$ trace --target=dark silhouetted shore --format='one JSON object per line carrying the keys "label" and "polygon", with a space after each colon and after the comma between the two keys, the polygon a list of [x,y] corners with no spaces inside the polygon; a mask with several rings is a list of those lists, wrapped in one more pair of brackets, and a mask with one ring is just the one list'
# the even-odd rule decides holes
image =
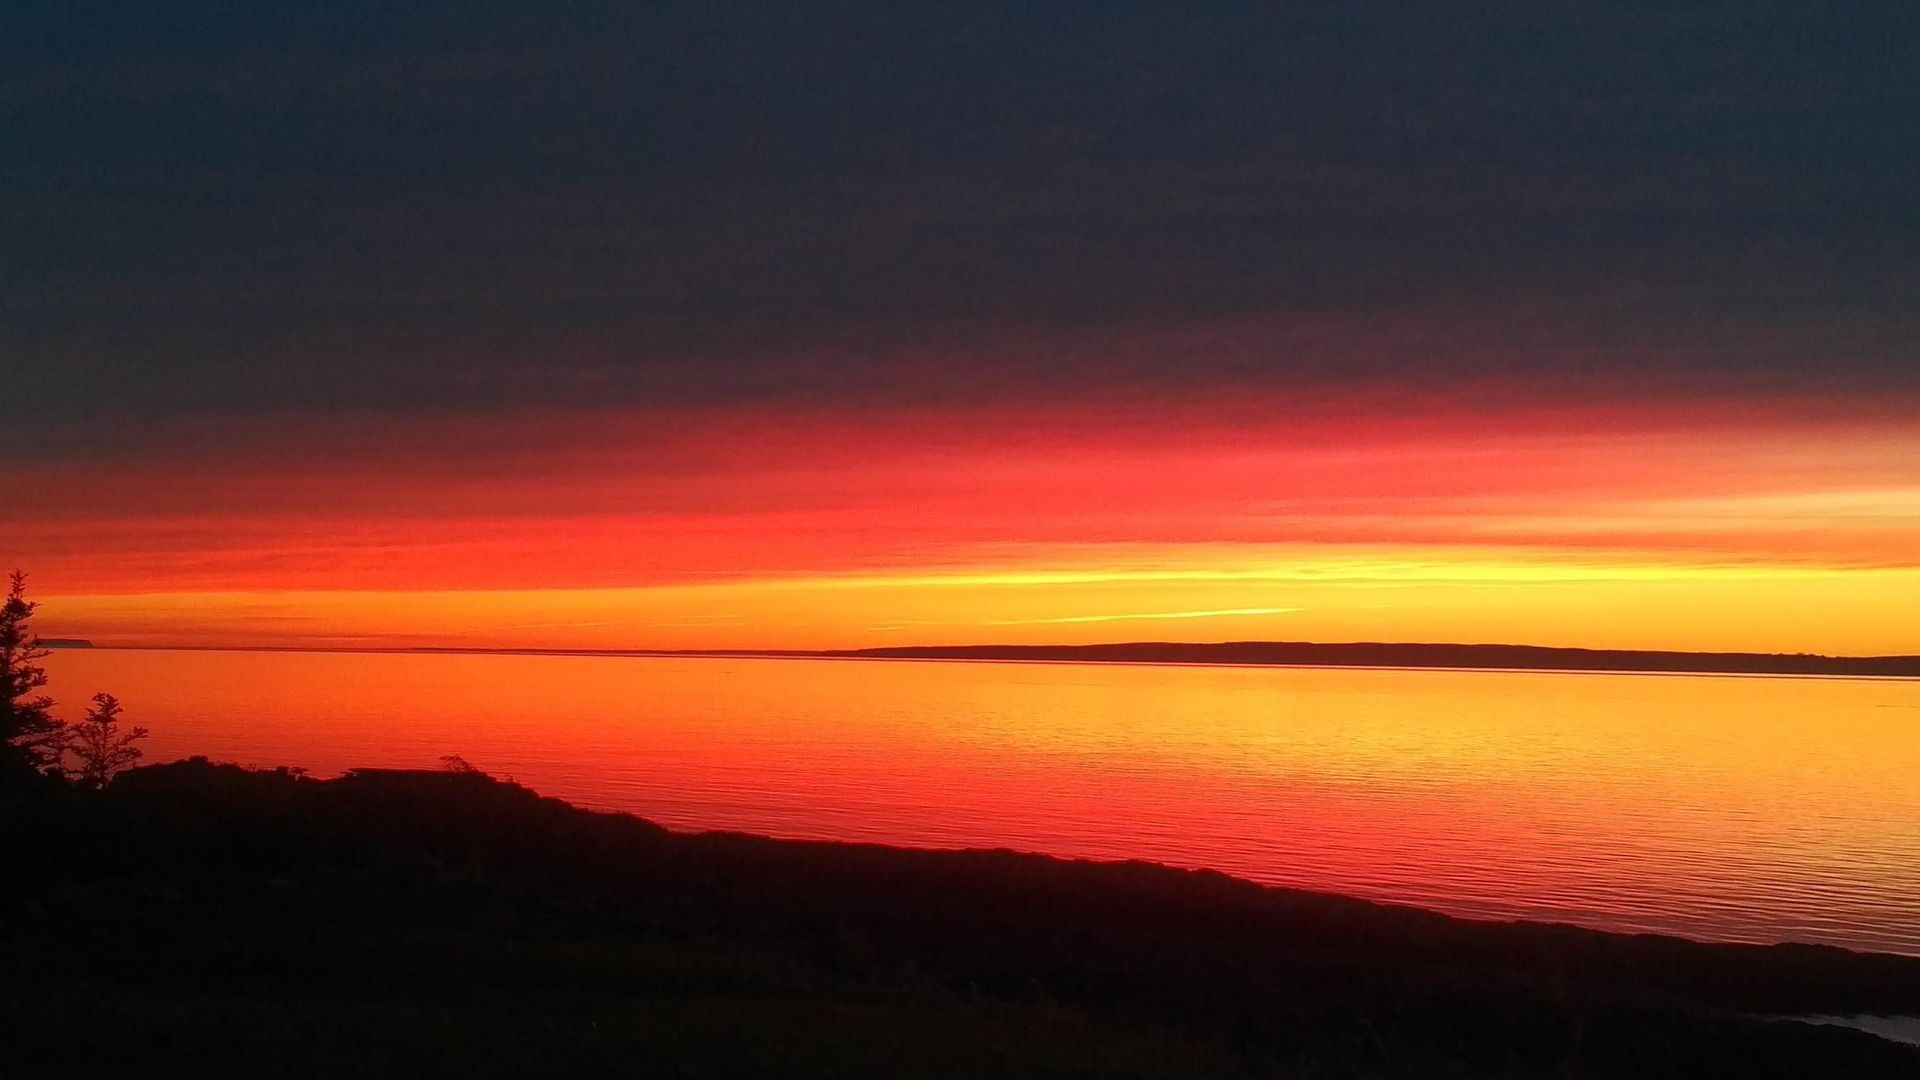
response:
{"label": "dark silhouetted shore", "polygon": [[1808,946],[1724,946],[1541,925],[1483,923],[1140,863],[1094,864],[1000,851],[936,852],[668,831],[632,816],[588,812],[478,774],[361,771],[327,781],[196,761],[131,770],[98,795],[56,788],[13,798],[0,821],[10,872],[0,886],[0,1032],[21,1075],[476,1076],[591,1075],[704,1076],[1904,1076],[1920,1075],[1920,1051],[1852,1030],[1763,1020],[1757,1014],[1920,1014],[1920,960]]}

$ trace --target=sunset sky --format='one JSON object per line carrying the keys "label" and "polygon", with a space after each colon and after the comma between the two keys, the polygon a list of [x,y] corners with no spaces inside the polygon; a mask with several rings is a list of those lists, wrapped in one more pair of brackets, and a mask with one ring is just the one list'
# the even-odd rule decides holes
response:
{"label": "sunset sky", "polygon": [[625,11],[530,1],[485,6],[342,4],[325,13],[54,11],[0,43],[0,559],[29,571],[41,634],[127,644],[728,648],[1143,640],[1495,641],[1602,647],[1920,653],[1920,97],[1917,6],[1727,4],[1718,17],[1560,5],[1482,11],[1409,5],[974,8]]}

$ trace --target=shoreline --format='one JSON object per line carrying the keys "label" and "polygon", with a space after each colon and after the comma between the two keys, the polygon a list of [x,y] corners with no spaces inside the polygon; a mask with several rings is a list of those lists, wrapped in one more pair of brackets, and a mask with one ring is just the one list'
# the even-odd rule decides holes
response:
{"label": "shoreline", "polygon": [[[129,770],[97,797],[66,790],[0,819],[0,834],[25,872],[0,885],[1,989],[30,1031],[76,1001],[116,1002],[130,1031],[218,1030],[205,1054],[311,1054],[318,1075],[343,1045],[383,1045],[380,1071],[414,1072],[420,1055],[529,1053],[584,1069],[673,1046],[702,1062],[676,1075],[786,1075],[790,1068],[741,1065],[742,1053],[818,1063],[810,1075],[1538,1075],[1914,1075],[1920,1049],[1805,1017],[1920,1017],[1920,958],[1820,946],[1716,944],[1543,923],[1491,922],[1146,863],[1077,861],[1002,850],[930,850],[668,830],[634,815],[589,811],[477,773],[360,769],[327,781],[196,760]],[[82,944],[31,932],[50,910],[101,929]],[[151,1055],[153,1047],[112,1027],[97,1055]],[[181,1050],[176,1034],[169,1065],[219,1066]],[[430,1020],[409,1021],[423,1002],[440,1002]],[[641,1041],[608,1043],[607,1023]],[[927,1033],[900,1044],[901,1025]],[[1073,1068],[1041,1069],[1061,1054]]]}
{"label": "shoreline", "polygon": [[[1295,646],[1307,643],[1252,642],[1207,644],[1147,643],[1083,646],[918,646],[847,650],[680,650],[427,646],[145,645],[99,644],[57,646],[59,652],[184,652],[300,654],[803,660],[1126,666],[1130,667],[1414,671],[1456,671],[1486,673],[1908,680],[1920,679],[1920,656],[1833,657],[1808,654],[1752,654],[1662,653],[1633,650],[1594,650],[1528,646],[1467,646],[1369,643],[1309,645],[1328,656],[1349,655],[1355,647],[1400,656],[1396,662],[1325,659],[1234,658],[1241,646]],[[1445,652],[1466,649],[1471,657],[1519,653],[1560,654],[1587,660],[1583,663],[1504,663],[1442,658]],[[1431,660],[1407,659],[1408,651],[1439,650]],[[1671,658],[1660,664],[1635,664],[1623,657]],[[1177,646],[1157,654],[1137,647],[1163,645]]]}

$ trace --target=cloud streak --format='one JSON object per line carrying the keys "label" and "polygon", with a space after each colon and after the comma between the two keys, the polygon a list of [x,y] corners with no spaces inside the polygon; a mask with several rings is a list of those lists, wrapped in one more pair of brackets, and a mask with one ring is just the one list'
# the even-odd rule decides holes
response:
{"label": "cloud streak", "polygon": [[1293,607],[1261,607],[1251,608],[1093,615],[1081,615],[1019,620],[988,620],[982,625],[995,626],[1066,625],[1139,620],[1179,620],[1216,618],[1234,616],[1265,616],[1295,613],[1302,609]]}

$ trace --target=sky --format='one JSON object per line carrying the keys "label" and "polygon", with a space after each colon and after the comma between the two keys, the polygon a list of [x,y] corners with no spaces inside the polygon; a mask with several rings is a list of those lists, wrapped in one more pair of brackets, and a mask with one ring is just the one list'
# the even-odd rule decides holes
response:
{"label": "sky", "polygon": [[105,643],[596,648],[830,648],[933,643],[1233,639],[1499,641],[1574,646],[1868,653],[1920,652],[1920,13],[1912,4],[1186,5],[598,5],[507,0],[494,4],[64,5],[9,15],[0,67],[0,557],[28,571],[42,632]]}

